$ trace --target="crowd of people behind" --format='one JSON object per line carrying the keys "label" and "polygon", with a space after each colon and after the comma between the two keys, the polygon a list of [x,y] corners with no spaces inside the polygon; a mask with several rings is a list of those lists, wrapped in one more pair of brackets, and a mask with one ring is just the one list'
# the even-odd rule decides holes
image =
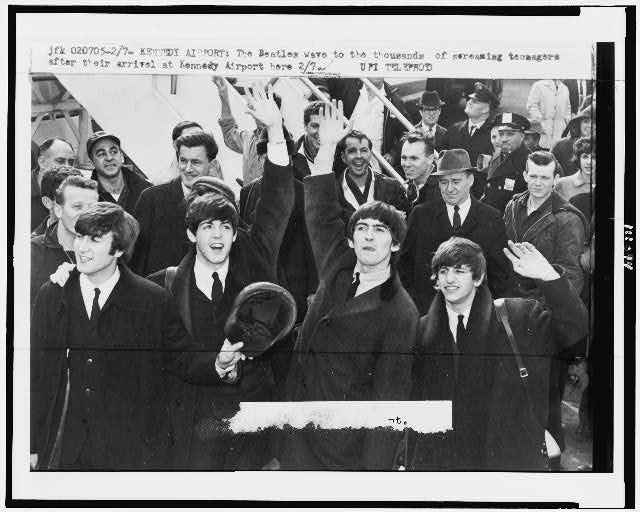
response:
{"label": "crowd of people behind", "polygon": [[[315,79],[321,96],[300,111],[305,133],[295,141],[283,122],[281,99],[268,87],[247,88],[245,96],[256,130],[240,130],[230,110],[228,80],[214,76],[222,107],[219,121],[224,141],[218,141],[196,121],[181,121],[172,131],[178,176],[156,186],[126,166],[118,134],[98,130],[87,139],[86,150],[94,168],[90,177],[76,168],[76,151],[70,142],[57,137],[32,147],[31,260],[31,469],[300,469],[529,470],[558,469],[564,442],[560,407],[570,362],[587,354],[594,243],[595,129],[593,100],[572,117],[565,85],[557,79],[535,82],[521,113],[500,111],[500,98],[482,81],[465,94],[464,119],[444,127],[437,123],[445,103],[437,90],[424,90],[411,130],[385,107],[384,97],[410,117],[394,90],[383,80],[370,79],[373,91],[359,79]],[[266,429],[237,434],[221,428],[237,411],[240,401],[344,401],[451,400],[453,430],[436,435],[389,430]],[[228,321],[236,316],[238,296],[250,283],[277,282],[295,301],[296,327],[262,354],[246,357],[245,342],[229,338]],[[220,142],[242,156],[242,186],[238,201],[216,158]],[[590,426],[586,392],[582,428]]]}

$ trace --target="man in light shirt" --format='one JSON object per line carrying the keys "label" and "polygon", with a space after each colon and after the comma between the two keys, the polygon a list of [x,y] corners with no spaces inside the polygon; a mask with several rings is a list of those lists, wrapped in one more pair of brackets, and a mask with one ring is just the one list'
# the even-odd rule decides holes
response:
{"label": "man in light shirt", "polygon": [[31,330],[31,460],[33,469],[94,470],[126,470],[160,468],[165,461],[167,424],[162,354],[182,345],[187,335],[168,292],[131,272],[125,263],[130,254],[138,232],[137,221],[117,204],[99,201],[79,216],[75,224],[76,236],[73,245],[77,267],[71,272],[63,286],[48,281],[40,290],[33,310]]}
{"label": "man in light shirt", "polygon": [[439,245],[431,261],[432,279],[438,292],[426,316],[421,319],[418,337],[417,358],[413,377],[414,387],[413,398],[420,400],[452,400],[452,430],[440,436],[415,436],[408,462],[410,470],[462,470],[539,471],[548,468],[547,456],[544,450],[550,362],[559,351],[579,341],[588,329],[587,311],[575,290],[560,269],[551,265],[533,245],[509,242],[504,252],[519,275],[535,280],[543,291],[545,302],[512,298],[503,299],[507,319],[513,333],[513,345],[501,320],[500,304],[495,304],[486,282],[486,261],[481,246],[465,238],[454,237]]}
{"label": "man in light shirt", "polygon": [[[288,397],[291,401],[342,400],[407,400],[409,396],[412,355],[418,313],[396,274],[392,260],[402,241],[406,228],[405,220],[397,209],[380,201],[374,201],[358,207],[345,226],[331,166],[336,144],[344,135],[341,111],[334,103],[334,107],[324,109],[320,119],[320,146],[312,175],[305,180],[305,214],[319,276],[320,284],[306,317],[296,344],[287,387]],[[290,432],[285,441],[279,458],[283,469],[383,470],[391,468],[398,438],[392,433],[373,431],[305,431]]]}

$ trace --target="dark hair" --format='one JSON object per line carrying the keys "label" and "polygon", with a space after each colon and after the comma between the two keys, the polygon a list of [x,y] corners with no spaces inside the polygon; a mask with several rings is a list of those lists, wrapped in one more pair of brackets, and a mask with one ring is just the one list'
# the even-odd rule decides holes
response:
{"label": "dark hair", "polygon": [[48,151],[53,144],[57,141],[62,142],[66,144],[70,147],[73,152],[74,149],[71,143],[65,139],[57,137],[53,137],[45,140],[44,142],[40,144],[39,149],[39,156]]}
{"label": "dark hair", "polygon": [[486,276],[486,260],[481,247],[476,243],[468,239],[460,237],[451,237],[450,239],[440,244],[433,257],[431,263],[431,268],[432,274],[431,279],[435,282],[437,279],[437,274],[441,267],[458,267],[464,265],[468,265],[471,269],[473,280],[479,280],[482,276]]}
{"label": "dark hair", "polygon": [[72,175],[65,178],[56,189],[55,194],[55,200],[57,204],[62,205],[64,204],[64,191],[67,187],[71,186],[84,189],[89,189],[97,191],[98,187],[98,183],[94,180],[85,177],[81,175]]}
{"label": "dark hair", "polygon": [[177,138],[181,136],[183,130],[194,127],[200,128],[202,131],[202,126],[196,122],[190,121],[185,120],[180,122],[173,128],[172,133],[172,141],[175,142]]}
{"label": "dark hair", "polygon": [[348,138],[354,138],[360,141],[366,138],[370,151],[372,148],[372,142],[370,138],[364,133],[357,130],[352,130],[344,136],[337,144],[336,150],[338,154],[342,154],[346,148],[346,142]]}
{"label": "dark hair", "polygon": [[188,229],[195,234],[199,225],[203,222],[213,220],[227,221],[232,225],[234,233],[237,231],[239,220],[239,214],[234,204],[224,197],[219,194],[212,192],[201,195],[195,195],[189,196],[185,218],[185,222]]}
{"label": "dark hair", "polygon": [[431,140],[427,138],[423,132],[418,130],[418,131],[405,132],[401,139],[401,145],[407,142],[410,143],[418,143],[422,142],[425,146],[425,154],[428,155],[432,154],[434,152],[435,148]]}
{"label": "dark hair", "polygon": [[303,122],[305,126],[309,123],[312,115],[320,115],[320,109],[324,106],[324,102],[320,101],[313,101],[308,104],[305,108],[303,114]]}
{"label": "dark hair", "polygon": [[578,162],[582,154],[588,153],[589,154],[595,153],[595,141],[593,141],[589,138],[584,137],[578,139],[573,145],[574,161]]}
{"label": "dark hair", "polygon": [[403,243],[407,230],[407,225],[403,214],[392,205],[379,201],[362,204],[351,216],[347,225],[347,235],[350,240],[353,240],[355,226],[358,221],[365,219],[374,219],[386,225],[390,231],[393,242],[399,245]]}
{"label": "dark hair", "polygon": [[53,200],[55,199],[55,195],[58,188],[65,179],[70,176],[82,176],[82,173],[77,169],[65,166],[57,166],[43,173],[40,187],[41,197],[47,197]]}
{"label": "dark hair", "polygon": [[75,225],[75,232],[82,236],[102,236],[110,232],[113,236],[110,254],[114,254],[116,250],[121,250],[124,254],[125,261],[129,261],[135,243],[139,233],[139,225],[136,219],[117,204],[109,202],[97,202],[86,211],[79,216]]}
{"label": "dark hair", "polygon": [[560,175],[561,167],[555,156],[549,151],[544,151],[536,151],[528,155],[527,162],[525,166],[525,171],[528,172],[528,162],[530,161],[536,165],[541,166],[547,166],[554,162],[554,175]]}
{"label": "dark hair", "polygon": [[183,146],[190,148],[202,146],[204,147],[209,160],[212,160],[216,158],[218,151],[218,147],[212,135],[203,131],[203,132],[185,135],[179,137],[175,140],[176,156],[179,157],[180,148]]}

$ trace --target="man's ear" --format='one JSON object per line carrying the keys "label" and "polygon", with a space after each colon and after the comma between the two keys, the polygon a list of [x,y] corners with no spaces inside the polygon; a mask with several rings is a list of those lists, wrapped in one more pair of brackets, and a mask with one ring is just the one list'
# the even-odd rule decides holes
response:
{"label": "man's ear", "polygon": [[58,203],[54,201],[53,206],[54,212],[54,216],[55,214],[56,218],[60,219],[62,215],[62,206],[58,204]]}
{"label": "man's ear", "polygon": [[347,239],[348,244],[350,248],[354,248],[354,244],[352,239]]}
{"label": "man's ear", "polygon": [[474,173],[469,173],[470,179],[470,185],[472,186],[475,180],[475,178]]}
{"label": "man's ear", "polygon": [[188,238],[190,242],[195,243],[196,241],[196,237],[189,228],[187,228],[186,233]]}
{"label": "man's ear", "polygon": [[51,211],[54,205],[54,201],[48,197],[46,196],[42,196],[41,199],[41,201],[43,205],[47,210]]}
{"label": "man's ear", "polygon": [[474,280],[473,283],[476,288],[480,286],[483,282],[485,277],[485,274],[483,273],[478,280]]}
{"label": "man's ear", "polygon": [[237,237],[237,229],[234,233],[232,240],[232,243],[236,241]]}
{"label": "man's ear", "polygon": [[396,252],[400,249],[400,245],[394,242],[391,246],[391,252]]}
{"label": "man's ear", "polygon": [[119,258],[123,256],[124,252],[121,250],[117,250],[114,252],[114,256],[117,258]]}

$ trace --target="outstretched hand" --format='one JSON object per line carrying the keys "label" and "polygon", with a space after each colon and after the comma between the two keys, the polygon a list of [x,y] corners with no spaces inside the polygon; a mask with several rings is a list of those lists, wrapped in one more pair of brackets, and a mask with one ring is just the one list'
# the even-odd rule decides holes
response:
{"label": "outstretched hand", "polygon": [[331,105],[325,104],[320,111],[319,120],[319,127],[318,134],[320,142],[320,146],[334,146],[349,132],[351,128],[348,122],[345,127],[345,119],[343,113],[343,105],[342,100],[336,101],[334,98]]}
{"label": "outstretched hand", "polygon": [[273,95],[273,89],[272,84],[268,86],[266,92],[259,84],[255,84],[252,88],[247,88],[247,113],[252,116],[255,120],[260,122],[268,128],[282,125],[282,115],[275,102]]}
{"label": "outstretched hand", "polygon": [[529,242],[518,243],[508,240],[508,248],[504,248],[503,251],[506,256],[511,262],[516,273],[524,277],[546,281],[557,279],[561,276],[558,273],[543,255]]}

